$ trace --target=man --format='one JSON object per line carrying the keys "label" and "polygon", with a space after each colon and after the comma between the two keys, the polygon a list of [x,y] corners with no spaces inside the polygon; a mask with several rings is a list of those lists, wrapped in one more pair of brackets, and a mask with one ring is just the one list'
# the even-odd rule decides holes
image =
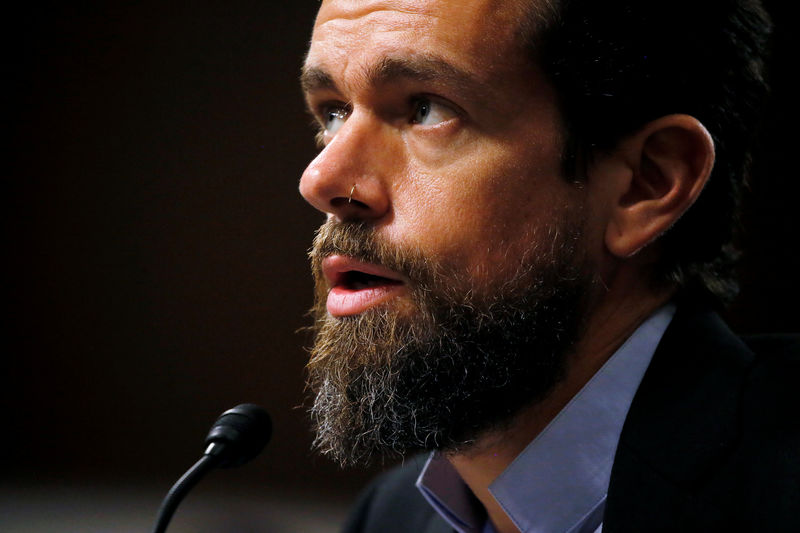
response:
{"label": "man", "polygon": [[317,287],[315,342],[309,367],[318,448],[343,464],[366,462],[373,457],[432,451],[428,461],[413,459],[369,488],[350,520],[347,531],[520,531],[787,530],[800,526],[797,396],[789,385],[798,372],[797,350],[782,339],[763,339],[748,346],[730,333],[709,306],[732,295],[730,233],[764,86],[762,67],[769,22],[757,2],[662,3],[523,0],[326,0],[320,8],[301,79],[308,106],[319,124],[321,152],[303,174],[299,190],[312,205],[328,215],[311,252]]}

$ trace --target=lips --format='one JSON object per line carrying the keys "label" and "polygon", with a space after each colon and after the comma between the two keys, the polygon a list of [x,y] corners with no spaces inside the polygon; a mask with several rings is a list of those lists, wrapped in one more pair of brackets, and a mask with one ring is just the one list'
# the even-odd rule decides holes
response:
{"label": "lips", "polygon": [[368,309],[385,302],[405,290],[405,283],[403,277],[396,272],[375,264],[362,262],[346,256],[338,255],[332,255],[322,261],[322,271],[331,288],[328,294],[327,303],[327,311],[334,316],[349,316],[358,314]]}

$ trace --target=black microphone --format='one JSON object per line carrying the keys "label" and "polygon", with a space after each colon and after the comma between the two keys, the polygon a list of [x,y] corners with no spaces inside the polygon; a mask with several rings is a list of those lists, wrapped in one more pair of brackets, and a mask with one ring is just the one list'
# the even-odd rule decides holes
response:
{"label": "black microphone", "polygon": [[205,441],[207,447],[203,455],[172,487],[163,501],[152,533],[164,533],[175,510],[186,495],[206,473],[217,467],[226,468],[239,466],[255,458],[263,449],[271,437],[272,429],[271,419],[264,409],[254,404],[242,404],[224,412],[213,425]]}

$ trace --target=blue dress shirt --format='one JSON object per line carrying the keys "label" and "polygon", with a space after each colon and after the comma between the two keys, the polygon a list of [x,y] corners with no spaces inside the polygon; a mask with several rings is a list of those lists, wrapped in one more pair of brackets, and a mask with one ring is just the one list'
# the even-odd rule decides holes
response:
{"label": "blue dress shirt", "polygon": [[[657,311],[641,325],[545,428],[488,488],[490,492],[522,533],[600,533],[607,491],[616,448],[629,407],[659,342],[675,313],[675,305],[668,304]],[[417,480],[417,487],[437,512],[459,533],[496,533],[483,508],[446,458],[434,451]]]}

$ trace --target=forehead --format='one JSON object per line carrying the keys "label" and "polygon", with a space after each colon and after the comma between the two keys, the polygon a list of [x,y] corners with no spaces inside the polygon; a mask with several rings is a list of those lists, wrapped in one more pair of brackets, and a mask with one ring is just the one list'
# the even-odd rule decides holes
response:
{"label": "forehead", "polygon": [[316,21],[306,64],[323,67],[327,70],[347,70],[354,66],[364,67],[372,58],[383,55],[402,55],[406,53],[416,55],[432,54],[461,68],[479,73],[488,78],[505,67],[517,66],[523,59],[521,31],[524,9],[520,1],[498,0],[463,0],[458,2],[442,0],[325,0],[322,5]]}

